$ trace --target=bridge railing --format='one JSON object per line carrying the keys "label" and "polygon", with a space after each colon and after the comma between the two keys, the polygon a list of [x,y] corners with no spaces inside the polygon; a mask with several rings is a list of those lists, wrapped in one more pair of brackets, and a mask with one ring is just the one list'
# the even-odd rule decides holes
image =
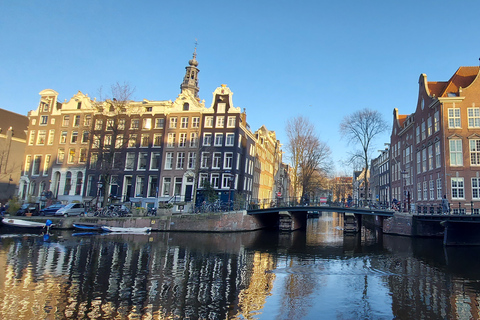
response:
{"label": "bridge railing", "polygon": [[282,207],[313,206],[311,207],[324,206],[335,207],[358,208],[368,208],[387,209],[391,209],[391,207],[388,203],[384,204],[381,204],[375,201],[362,202],[352,201],[330,201],[326,202],[319,199],[315,199],[311,200],[298,197],[292,197],[290,198],[259,199],[253,199],[248,205],[248,210],[262,209],[266,209]]}

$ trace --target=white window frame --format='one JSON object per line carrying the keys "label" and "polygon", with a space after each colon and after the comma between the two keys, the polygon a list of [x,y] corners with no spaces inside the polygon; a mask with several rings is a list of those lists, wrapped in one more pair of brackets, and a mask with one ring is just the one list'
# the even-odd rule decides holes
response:
{"label": "white window frame", "polygon": [[450,166],[463,166],[463,155],[462,140],[460,139],[450,139],[449,142],[449,148]]}
{"label": "white window frame", "polygon": [[465,199],[465,191],[464,178],[462,177],[452,177],[451,180],[451,191],[452,199]]}

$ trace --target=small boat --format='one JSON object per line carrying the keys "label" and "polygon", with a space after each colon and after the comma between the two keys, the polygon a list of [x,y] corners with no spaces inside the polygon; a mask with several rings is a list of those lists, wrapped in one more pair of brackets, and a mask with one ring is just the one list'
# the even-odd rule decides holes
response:
{"label": "small boat", "polygon": [[131,233],[149,233],[151,230],[151,228],[145,227],[140,228],[130,227],[119,227],[105,226],[101,226],[102,230],[108,232],[112,232]]}
{"label": "small boat", "polygon": [[[38,222],[23,220],[21,219],[3,218],[2,223],[9,227],[30,228],[43,228],[47,226],[49,227],[53,224],[43,223]],[[49,221],[51,220],[47,220],[47,222]]]}
{"label": "small boat", "polygon": [[102,225],[100,225],[92,223],[74,223],[73,226],[76,229],[86,231],[102,231]]}

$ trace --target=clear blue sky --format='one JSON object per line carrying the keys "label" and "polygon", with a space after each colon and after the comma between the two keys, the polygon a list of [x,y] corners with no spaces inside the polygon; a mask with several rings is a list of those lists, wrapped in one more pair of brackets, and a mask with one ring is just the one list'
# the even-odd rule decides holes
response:
{"label": "clear blue sky", "polygon": [[[57,90],[60,100],[69,99],[80,90],[96,98],[100,87],[108,88],[115,82],[126,82],[135,87],[134,100],[173,100],[177,97],[186,66],[193,53],[195,39],[198,39],[198,49],[200,97],[210,106],[213,90],[222,84],[227,84],[234,93],[233,105],[247,109],[247,119],[253,131],[263,125],[276,132],[281,142],[286,143],[285,124],[288,117],[307,116],[316,127],[319,135],[332,149],[337,172],[351,174],[351,169],[339,165],[346,157],[347,144],[339,135],[339,124],[345,115],[366,107],[379,110],[391,126],[394,107],[404,114],[414,113],[417,99],[419,74],[426,73],[429,81],[447,81],[460,66],[478,65],[480,54],[480,1],[360,1],[356,0],[334,1],[127,1],[115,0],[89,1],[26,1],[0,0],[0,108],[24,114],[38,106],[40,90],[49,88]],[[376,141],[375,149],[381,149],[390,136],[389,132]]]}

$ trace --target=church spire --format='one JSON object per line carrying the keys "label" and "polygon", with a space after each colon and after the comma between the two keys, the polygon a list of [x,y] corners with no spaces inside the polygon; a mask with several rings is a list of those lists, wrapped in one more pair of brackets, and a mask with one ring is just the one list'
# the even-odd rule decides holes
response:
{"label": "church spire", "polygon": [[196,59],[196,55],[197,43],[195,43],[195,48],[194,50],[193,57],[189,62],[189,66],[185,67],[186,71],[183,81],[180,87],[182,92],[186,91],[190,91],[194,96],[194,97],[198,98],[199,87],[198,86],[198,75],[199,69],[197,68],[198,64],[198,62]]}

